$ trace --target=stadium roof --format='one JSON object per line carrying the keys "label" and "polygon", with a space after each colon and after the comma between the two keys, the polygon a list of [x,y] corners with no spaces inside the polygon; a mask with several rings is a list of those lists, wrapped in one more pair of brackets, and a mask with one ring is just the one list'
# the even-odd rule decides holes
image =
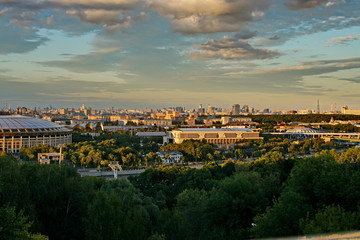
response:
{"label": "stadium roof", "polygon": [[4,116],[0,116],[0,132],[24,132],[22,131],[29,132],[41,132],[62,131],[71,131],[64,127],[52,122],[36,118],[34,118],[18,115],[8,115]]}
{"label": "stadium roof", "polygon": [[319,133],[319,131],[309,128],[305,127],[298,127],[296,128],[290,129],[285,132],[288,133],[299,134],[314,133]]}

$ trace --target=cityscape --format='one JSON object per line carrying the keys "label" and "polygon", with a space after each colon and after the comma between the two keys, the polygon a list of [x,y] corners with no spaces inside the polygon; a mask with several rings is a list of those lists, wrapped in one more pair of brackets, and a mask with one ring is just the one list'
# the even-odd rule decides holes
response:
{"label": "cityscape", "polygon": [[0,240],[191,240],[288,239],[360,239],[360,3],[355,0],[72,0],[0,0]]}
{"label": "cityscape", "polygon": [[[356,207],[352,204],[357,195],[352,189],[357,188],[358,164],[360,160],[360,110],[350,109],[345,105],[340,111],[322,112],[318,103],[316,110],[272,111],[268,109],[258,110],[246,105],[234,104],[228,110],[216,107],[199,105],[198,109],[172,108],[135,110],[127,109],[94,109],[83,104],[78,108],[8,108],[0,110],[0,164],[2,191],[12,194],[1,194],[3,201],[17,202],[20,209],[34,208],[37,213],[16,213],[16,207],[1,206],[1,217],[8,217],[5,222],[6,231],[0,231],[1,236],[10,236],[11,240],[15,234],[7,221],[18,221],[21,232],[32,239],[61,239],[70,237],[92,239],[118,239],[119,234],[126,234],[128,229],[115,227],[121,219],[126,219],[127,224],[143,228],[142,232],[133,231],[128,238],[172,239],[173,229],[161,225],[174,224],[180,228],[173,237],[184,236],[198,238],[200,233],[208,238],[209,234],[221,239],[220,233],[229,227],[229,223],[240,216],[244,218],[243,222],[230,227],[229,239],[291,235],[320,234],[328,240],[333,236],[326,233],[337,232],[336,236],[358,238],[360,234],[352,231],[357,230]],[[303,206],[292,221],[305,222],[294,230],[280,230],[285,223],[280,219],[257,218],[258,214],[288,216],[288,204],[296,207]],[[309,185],[311,180],[310,188],[317,192],[312,207],[301,204],[312,204],[307,200],[297,199],[295,195],[286,200],[282,200],[294,191],[307,197],[303,190],[294,190]],[[74,231],[61,220],[56,222],[59,216],[67,221],[76,221],[79,217],[84,219],[81,229]],[[45,230],[29,229],[28,219],[52,219],[41,223]],[[314,218],[305,217],[317,204],[326,205],[330,201],[345,205],[328,205],[324,208],[319,207]],[[87,198],[87,202],[69,202],[62,200],[64,196],[71,198]],[[210,233],[207,224],[216,224],[218,230]],[[238,210],[224,215],[229,206]],[[275,197],[284,202],[285,207],[279,202],[271,203]],[[33,198],[36,193],[38,200],[19,200],[29,197]],[[97,225],[95,221],[106,224],[105,230]],[[219,216],[225,220],[225,225],[217,223]],[[54,209],[52,202],[56,200],[55,215],[49,215]],[[333,199],[344,194],[348,195],[339,201]],[[54,180],[70,182],[68,187]],[[139,208],[143,213],[133,218]],[[149,214],[153,214],[154,222],[148,220]],[[261,213],[270,207],[274,212]],[[326,220],[316,219],[323,215],[327,216]],[[40,186],[45,188],[44,192],[38,193]],[[197,224],[191,224],[195,215]],[[102,187],[86,186],[91,183]],[[25,187],[30,191],[17,190]],[[247,202],[238,203],[239,198]],[[66,193],[74,188],[76,192]],[[343,184],[341,192],[338,184]],[[116,235],[108,234],[114,230]],[[165,215],[162,211],[171,211]],[[18,176],[12,183],[13,176]],[[39,205],[43,200],[47,203]],[[331,181],[330,185],[324,183]]]}

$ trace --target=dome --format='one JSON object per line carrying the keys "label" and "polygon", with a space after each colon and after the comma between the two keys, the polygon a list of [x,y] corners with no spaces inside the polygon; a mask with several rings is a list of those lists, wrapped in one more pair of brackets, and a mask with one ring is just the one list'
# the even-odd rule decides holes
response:
{"label": "dome", "polygon": [[66,128],[55,123],[48,121],[40,119],[17,115],[11,115],[7,116],[0,116],[0,133],[5,133],[38,132],[57,132],[59,131],[64,132],[71,131]]}
{"label": "dome", "polygon": [[286,133],[300,134],[313,133],[318,133],[318,131],[310,128],[304,127],[298,127],[296,128],[287,130]]}

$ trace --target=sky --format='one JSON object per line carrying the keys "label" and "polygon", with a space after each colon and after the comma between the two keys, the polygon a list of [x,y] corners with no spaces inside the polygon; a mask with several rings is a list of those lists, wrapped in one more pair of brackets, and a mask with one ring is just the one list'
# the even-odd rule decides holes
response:
{"label": "sky", "polygon": [[0,0],[0,108],[6,106],[46,107],[50,105],[57,107],[79,107],[83,104],[96,108],[158,108],[176,106],[196,108],[199,104],[230,108],[232,104],[249,105],[256,108],[285,109],[315,109],[319,99],[321,109],[339,109],[346,104],[351,109],[360,109],[360,0],[117,0]]}

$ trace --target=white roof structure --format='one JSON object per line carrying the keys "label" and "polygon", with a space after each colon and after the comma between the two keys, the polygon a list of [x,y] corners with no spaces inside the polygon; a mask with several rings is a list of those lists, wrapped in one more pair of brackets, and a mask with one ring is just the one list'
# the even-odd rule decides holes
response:
{"label": "white roof structure", "polygon": [[168,135],[164,132],[137,132],[136,135],[140,137],[161,137],[166,136]]}
{"label": "white roof structure", "polygon": [[18,115],[6,115],[4,116],[0,116],[0,132],[47,132],[58,131],[67,132],[71,130],[52,122],[36,118],[34,118]]}
{"label": "white roof structure", "polygon": [[309,128],[305,127],[299,127],[291,129],[290,129],[286,131],[286,133],[299,134],[315,133],[319,133],[319,131]]}

